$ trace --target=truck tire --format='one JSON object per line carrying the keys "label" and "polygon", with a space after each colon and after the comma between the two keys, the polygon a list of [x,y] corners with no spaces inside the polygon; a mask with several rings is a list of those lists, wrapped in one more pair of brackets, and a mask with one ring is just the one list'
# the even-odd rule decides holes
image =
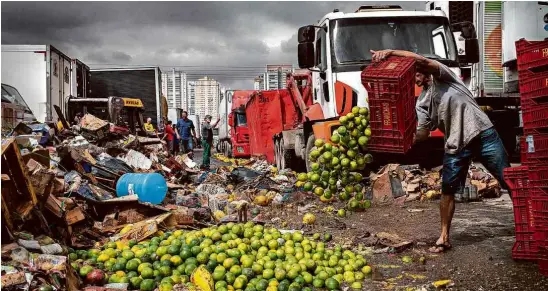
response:
{"label": "truck tire", "polygon": [[304,155],[303,157],[305,161],[306,167],[307,172],[310,172],[312,170],[311,167],[312,162],[310,161],[309,156],[310,152],[312,151],[315,146],[315,138],[313,134],[312,134],[308,137],[307,141]]}
{"label": "truck tire", "polygon": [[225,141],[224,144],[224,150],[223,154],[227,157],[231,158],[232,156],[232,151],[231,146],[229,142]]}

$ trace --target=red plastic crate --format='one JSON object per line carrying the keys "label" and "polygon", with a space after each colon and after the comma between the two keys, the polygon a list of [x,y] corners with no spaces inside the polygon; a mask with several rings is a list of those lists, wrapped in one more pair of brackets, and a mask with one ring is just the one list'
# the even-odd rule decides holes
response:
{"label": "red plastic crate", "polygon": [[[548,163],[548,134],[534,134],[530,135],[522,136],[520,141],[521,153],[521,160],[522,164],[533,165],[539,163]],[[529,145],[533,145],[533,147],[529,147]],[[530,139],[530,142],[527,140]]]}
{"label": "red plastic crate", "polygon": [[534,241],[535,222],[534,220],[532,199],[529,197],[518,197],[516,198],[512,197],[513,207],[514,213],[515,229],[516,241]]}
{"label": "red plastic crate", "polygon": [[532,219],[532,205],[530,197],[512,197],[514,212],[516,242],[512,250],[512,256],[514,259],[531,260],[536,260],[537,255],[538,243],[535,238],[534,226],[534,222]]}
{"label": "red plastic crate", "polygon": [[548,104],[539,104],[529,103],[529,108],[522,109],[523,111],[523,126],[524,130],[541,129],[548,129]]}
{"label": "red plastic crate", "polygon": [[416,129],[415,92],[415,60],[410,58],[391,57],[382,62],[369,65],[362,73],[362,83],[368,92],[368,102],[370,110],[370,121],[372,134],[368,147],[371,151],[399,153],[405,154],[411,147],[414,133]]}
{"label": "red plastic crate", "polygon": [[544,247],[540,249],[540,250],[538,253],[538,259],[537,259],[539,271],[543,276],[548,276],[548,248]]}
{"label": "red plastic crate", "polygon": [[[544,241],[546,246],[548,246],[548,195],[544,195],[542,196],[537,196],[532,198],[533,216],[535,223],[535,231],[545,231],[544,237]],[[538,241],[541,238],[537,238]]]}
{"label": "red plastic crate", "polygon": [[535,69],[544,66],[548,65],[548,40],[540,41],[528,41],[524,39],[521,39],[515,42],[516,48],[517,62],[518,66],[518,70],[526,70]]}
{"label": "red plastic crate", "polygon": [[[534,189],[539,187],[548,189],[548,162],[547,164],[533,165],[532,164],[529,168],[529,172],[528,176],[529,180],[529,186]],[[543,196],[545,195],[541,195],[541,197]]]}
{"label": "red plastic crate", "polygon": [[509,187],[512,192],[512,197],[528,197],[529,191],[529,182],[528,184],[529,177],[528,173],[529,169],[527,166],[522,166],[518,167],[504,168],[503,174],[504,180]]}
{"label": "red plastic crate", "polygon": [[532,74],[527,77],[525,77],[518,82],[519,86],[520,95],[522,100],[527,99],[538,99],[542,97],[548,97],[548,71],[544,71],[546,72],[536,73]]}
{"label": "red plastic crate", "polygon": [[537,252],[532,250],[537,248],[536,244],[530,241],[516,241],[512,249],[512,258],[515,260],[526,260],[537,261]]}

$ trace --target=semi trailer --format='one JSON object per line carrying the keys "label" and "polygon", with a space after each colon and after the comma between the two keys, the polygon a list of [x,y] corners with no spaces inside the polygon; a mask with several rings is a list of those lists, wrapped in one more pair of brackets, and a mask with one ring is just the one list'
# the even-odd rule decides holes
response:
{"label": "semi trailer", "polygon": [[66,102],[71,94],[71,58],[53,46],[51,45],[2,45],[2,83],[17,88],[21,96],[23,97],[38,121],[43,122],[50,120],[56,120],[57,116],[53,106],[57,105],[64,111]]}

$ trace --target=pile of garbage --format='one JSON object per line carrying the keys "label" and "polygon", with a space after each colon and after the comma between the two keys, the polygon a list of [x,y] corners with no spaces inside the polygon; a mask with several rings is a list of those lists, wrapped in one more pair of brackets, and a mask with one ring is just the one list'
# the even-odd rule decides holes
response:
{"label": "pile of garbage", "polygon": [[[379,205],[388,204],[403,204],[404,202],[430,200],[439,198],[441,195],[441,166],[428,170],[420,168],[419,165],[410,165],[388,164],[376,173],[372,173],[369,177],[371,181],[372,202]],[[457,202],[469,202],[478,201],[484,198],[496,198],[501,196],[501,188],[499,182],[485,169],[473,164],[469,169],[465,186],[463,193],[455,196]]]}
{"label": "pile of garbage", "polygon": [[[106,288],[121,288],[115,284],[125,283],[136,288],[138,279],[131,280],[127,264],[146,246],[147,251],[156,240],[160,247],[173,242],[175,230],[218,230],[211,225],[219,223],[252,223],[261,224],[273,220],[267,210],[290,209],[294,204],[305,213],[302,224],[314,224],[315,218],[306,207],[313,206],[318,200],[316,195],[295,187],[299,175],[290,169],[279,170],[261,159],[230,159],[216,154],[217,159],[226,164],[209,171],[201,171],[188,155],[170,155],[163,139],[138,136],[91,115],[85,115],[79,124],[58,129],[55,125],[41,124],[20,124],[6,137],[2,139],[2,290],[107,290],[88,287],[87,275],[97,269],[106,272],[103,283],[113,283]],[[342,193],[352,193],[356,200],[369,202],[362,208],[368,208],[372,204],[401,203],[411,200],[432,199],[439,196],[441,184],[439,169],[427,171],[416,166],[389,164],[377,173],[365,178],[353,173],[352,177],[364,185],[358,189],[355,184],[349,189],[341,187]],[[473,201],[476,197],[500,196],[500,187],[494,178],[483,169],[471,167],[465,201]],[[356,267],[352,276],[330,274],[330,284],[347,282],[349,287],[360,277]],[[342,199],[337,215],[345,217],[344,208],[357,211],[359,207]],[[312,287],[325,286],[328,279],[313,273]],[[124,257],[124,251],[127,255],[125,270],[113,270],[111,265],[121,265],[120,256]],[[300,268],[305,283],[298,280],[299,287],[306,289],[310,284],[304,268]],[[260,278],[254,278],[250,272],[246,285],[264,285]],[[191,244],[185,231],[179,247]],[[200,246],[209,235],[202,232]],[[161,286],[162,280],[144,286]],[[172,278],[166,286],[178,282],[177,278]],[[181,266],[180,276],[189,275]],[[243,242],[240,232],[236,231],[235,235]],[[255,250],[250,253],[257,256],[262,252]],[[268,252],[268,257],[274,257],[273,249]],[[162,257],[152,259],[162,264]],[[214,280],[228,282],[226,275],[223,280]],[[216,244],[219,239],[211,237]],[[128,250],[134,254],[131,259]],[[295,283],[294,277],[289,285]]]}
{"label": "pile of garbage", "polygon": [[66,125],[61,129],[52,124],[20,124],[2,140],[2,287],[7,290],[44,288],[39,290],[82,290],[82,282],[73,275],[77,272],[66,257],[74,251],[93,248],[99,245],[128,241],[143,242],[163,231],[185,228],[202,228],[221,221],[235,221],[246,222],[250,213],[255,219],[260,211],[256,209],[274,202],[282,204],[285,193],[292,192],[295,175],[292,171],[279,172],[263,160],[233,160],[231,165],[204,172],[186,155],[170,155],[162,139],[134,135],[88,113],[81,119],[79,124],[70,127]]}

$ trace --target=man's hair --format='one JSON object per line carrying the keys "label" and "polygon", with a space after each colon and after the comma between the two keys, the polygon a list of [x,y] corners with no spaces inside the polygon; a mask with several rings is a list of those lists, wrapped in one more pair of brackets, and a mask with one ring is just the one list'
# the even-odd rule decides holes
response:
{"label": "man's hair", "polygon": [[184,113],[188,115],[188,112],[186,111],[181,112]]}
{"label": "man's hair", "polygon": [[168,125],[171,125],[172,123],[171,119],[170,121],[169,119],[167,122]]}
{"label": "man's hair", "polygon": [[210,120],[211,122],[212,116],[210,115],[206,115],[205,118],[206,120]]}
{"label": "man's hair", "polygon": [[422,66],[416,66],[416,71],[426,76],[426,77],[430,77],[432,74],[429,72],[428,71],[426,67]]}

